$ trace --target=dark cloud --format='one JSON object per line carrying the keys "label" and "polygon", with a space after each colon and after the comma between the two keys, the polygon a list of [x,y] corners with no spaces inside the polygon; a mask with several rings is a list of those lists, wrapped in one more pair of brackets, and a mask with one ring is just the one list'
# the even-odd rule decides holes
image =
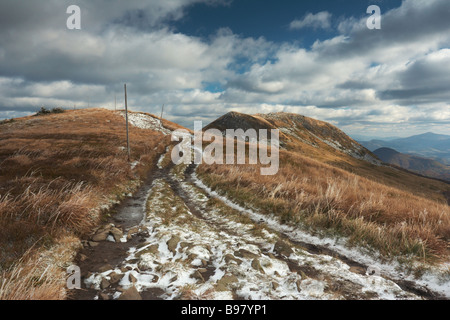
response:
{"label": "dark cloud", "polygon": [[[360,20],[353,20],[351,27],[347,27],[346,40],[332,46],[323,46],[318,43],[315,48],[326,58],[355,57],[362,55],[370,56],[373,61],[384,61],[389,58],[389,48],[409,50],[411,44],[415,43],[420,44],[422,40],[426,43],[433,40],[440,44],[448,44],[448,37],[443,35],[450,33],[450,24],[449,20],[450,8],[450,1],[432,0],[419,2],[414,0],[405,0],[401,7],[392,10],[382,14],[382,25],[381,30],[369,30],[366,26],[367,17]],[[414,49],[418,51],[424,50],[428,52],[428,48],[421,48],[420,45]]]}

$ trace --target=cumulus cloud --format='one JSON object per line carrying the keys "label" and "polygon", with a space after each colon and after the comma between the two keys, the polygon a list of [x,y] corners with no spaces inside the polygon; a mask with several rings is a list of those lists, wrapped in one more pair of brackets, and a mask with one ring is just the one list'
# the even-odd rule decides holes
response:
{"label": "cumulus cloud", "polygon": [[[336,122],[344,126],[350,124],[379,125],[383,123],[401,124],[407,122],[411,125],[422,123],[419,119],[425,119],[430,125],[444,121],[449,124],[448,114],[450,95],[448,88],[450,81],[448,68],[449,64],[450,26],[445,12],[450,12],[450,2],[436,1],[404,1],[401,7],[387,12],[383,17],[382,31],[374,31],[366,28],[364,19],[347,19],[345,28],[341,28],[342,33],[335,37],[324,41],[318,41],[309,49],[285,46],[276,53],[276,59],[263,65],[254,65],[248,72],[233,79],[229,84],[233,91],[228,93],[231,99],[247,94],[251,103],[259,103],[270,102],[298,106],[297,110],[301,110],[302,106],[316,106],[314,114],[322,119]],[[430,104],[434,105],[437,111],[431,114],[440,114],[439,118],[430,117]]]}

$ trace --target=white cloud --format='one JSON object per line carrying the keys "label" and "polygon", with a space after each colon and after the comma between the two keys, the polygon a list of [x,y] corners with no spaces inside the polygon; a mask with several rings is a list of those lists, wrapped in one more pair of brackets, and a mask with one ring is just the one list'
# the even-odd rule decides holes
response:
{"label": "white cloud", "polygon": [[[17,5],[17,1],[5,0],[0,6],[0,118],[10,116],[11,109],[21,114],[44,105],[53,106],[86,106],[88,98],[92,106],[112,106],[115,92],[121,95],[124,81],[128,84],[131,109],[156,112],[164,102],[168,118],[188,125],[195,118],[212,120],[231,109],[248,113],[279,111],[296,112],[335,123],[348,129],[390,125],[420,127],[427,121],[439,127],[450,123],[449,107],[450,93],[447,89],[450,84],[450,22],[444,13],[450,11],[450,2],[442,0],[418,1],[405,0],[399,8],[383,13],[381,30],[367,30],[364,19],[349,18],[341,22],[338,29],[341,33],[332,38],[315,42],[311,48],[303,48],[293,43],[274,43],[261,38],[245,38],[224,27],[206,39],[175,32],[167,21],[183,18],[185,6],[204,0],[137,1],[78,1],[85,14],[82,32],[70,32],[65,27],[65,16],[48,14],[65,10],[62,1],[50,0],[44,5],[32,2],[25,8]],[[308,15],[291,23],[291,28],[330,28],[332,15],[326,11]],[[219,84],[223,92],[211,93],[205,89],[207,83]],[[130,22],[141,14],[145,19],[135,25]]]}
{"label": "white cloud", "polygon": [[309,13],[300,20],[295,20],[290,23],[290,29],[295,30],[306,28],[321,29],[327,29],[331,27],[331,22],[332,14],[326,11],[323,11],[316,14]]}

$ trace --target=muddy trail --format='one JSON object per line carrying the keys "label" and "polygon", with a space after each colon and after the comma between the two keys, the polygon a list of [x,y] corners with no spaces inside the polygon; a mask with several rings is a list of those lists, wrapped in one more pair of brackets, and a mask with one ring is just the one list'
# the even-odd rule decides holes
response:
{"label": "muddy trail", "polygon": [[304,299],[439,299],[439,295],[410,281],[392,279],[378,274],[370,274],[370,267],[355,261],[326,247],[296,240],[286,234],[272,228],[262,220],[256,220],[199,185],[195,172],[196,165],[173,165],[171,161],[164,161],[168,154],[162,156],[156,168],[137,192],[114,209],[115,213],[105,226],[95,231],[78,255],[76,262],[82,273],[82,289],[74,291],[70,298],[75,300],[110,299],[134,300],[139,299]]}

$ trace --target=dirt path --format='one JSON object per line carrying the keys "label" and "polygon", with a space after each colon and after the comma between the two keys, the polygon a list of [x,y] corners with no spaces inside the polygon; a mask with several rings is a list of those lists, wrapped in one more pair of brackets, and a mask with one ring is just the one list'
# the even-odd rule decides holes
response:
{"label": "dirt path", "polygon": [[124,235],[114,241],[110,235],[106,241],[93,242],[80,252],[77,262],[82,271],[84,289],[75,291],[73,299],[301,299],[432,299],[438,296],[409,282],[395,281],[375,275],[366,275],[367,266],[347,258],[325,247],[294,240],[286,234],[273,229],[265,222],[253,219],[237,208],[222,200],[196,184],[195,166],[175,166],[170,164],[163,168],[159,160],[157,170],[148,177],[147,181],[133,197],[128,199],[119,207],[112,223],[124,231]]}

